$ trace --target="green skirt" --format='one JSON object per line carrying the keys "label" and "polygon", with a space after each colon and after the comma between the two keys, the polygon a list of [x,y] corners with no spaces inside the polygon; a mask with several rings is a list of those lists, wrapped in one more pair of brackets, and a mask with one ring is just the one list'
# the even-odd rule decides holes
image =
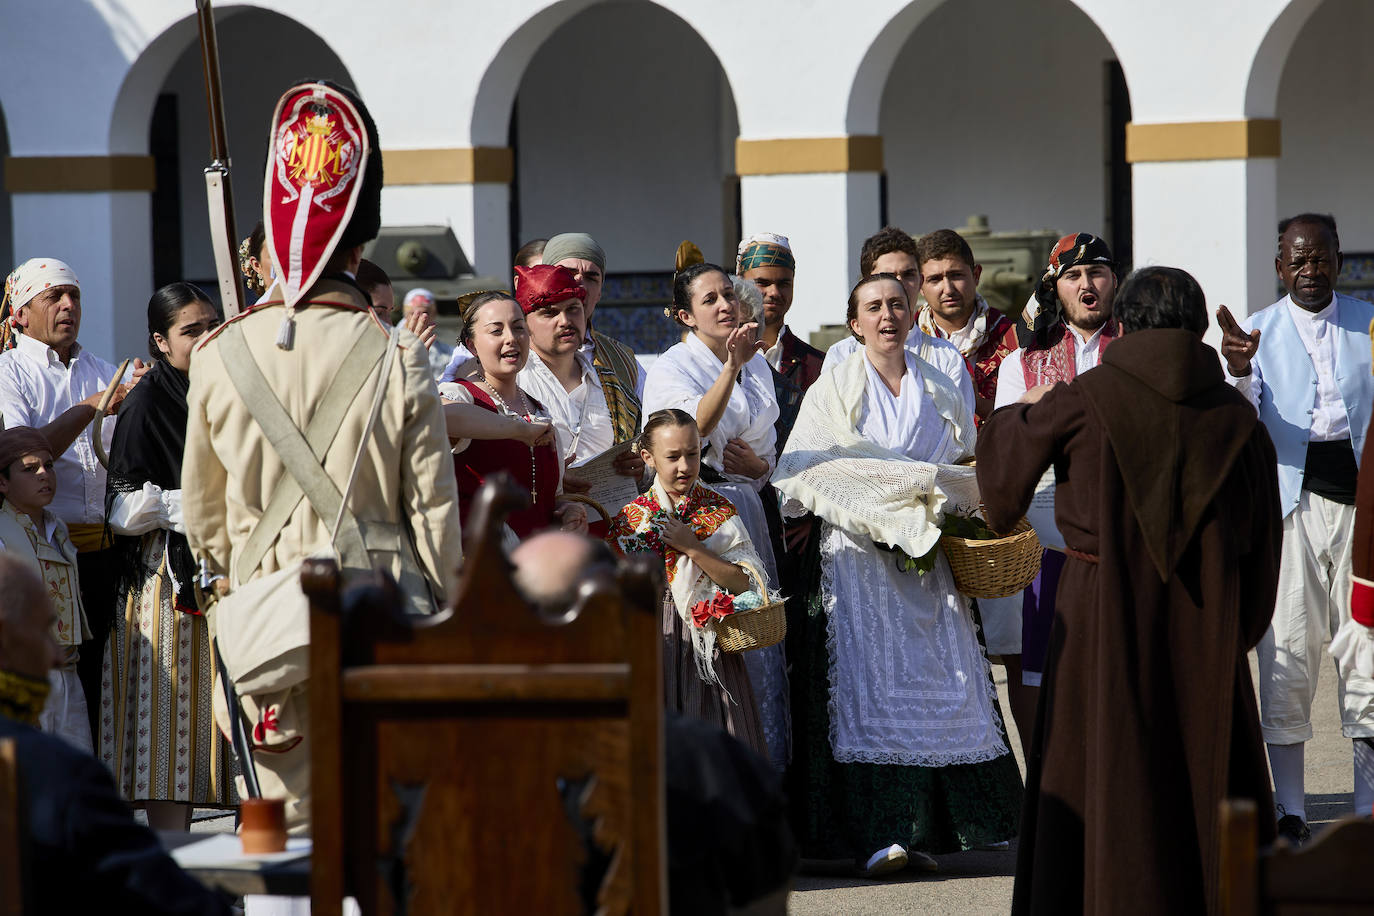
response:
{"label": "green skirt", "polygon": [[1012,752],[986,762],[938,767],[835,762],[829,740],[829,661],[826,645],[826,622],[818,593],[813,593],[804,619],[788,622],[800,625],[802,639],[788,639],[793,655],[793,691],[794,757],[789,779],[794,826],[804,858],[865,861],[873,852],[893,844],[932,854],[952,853],[1016,837],[1024,789],[1019,770]]}

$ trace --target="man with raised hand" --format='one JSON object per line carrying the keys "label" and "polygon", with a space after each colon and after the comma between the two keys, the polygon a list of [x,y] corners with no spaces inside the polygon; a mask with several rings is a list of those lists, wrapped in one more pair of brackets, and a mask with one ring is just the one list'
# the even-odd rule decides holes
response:
{"label": "man with raised hand", "polygon": [[[1277,451],[1281,506],[1284,516],[1279,585],[1272,624],[1258,647],[1261,722],[1271,764],[1279,832],[1298,845],[1310,837],[1305,808],[1304,748],[1312,736],[1311,709],[1326,644],[1350,617],[1351,563],[1358,464],[1374,404],[1370,332],[1374,304],[1335,293],[1334,286],[1343,261],[1335,219],[1328,215],[1305,213],[1280,222],[1275,268],[1288,295],[1239,323],[1223,305],[1217,312],[1223,335],[1221,350],[1233,383],[1255,405]],[[1353,742],[1355,811],[1368,814],[1374,806],[1374,681],[1352,670],[1337,681],[1343,735]]]}

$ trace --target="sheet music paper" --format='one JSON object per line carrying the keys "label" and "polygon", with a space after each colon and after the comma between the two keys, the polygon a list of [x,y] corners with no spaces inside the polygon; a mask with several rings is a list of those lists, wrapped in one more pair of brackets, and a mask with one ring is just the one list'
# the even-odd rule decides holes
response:
{"label": "sheet music paper", "polygon": [[1064,551],[1065,543],[1055,521],[1054,508],[1055,482],[1054,470],[1052,466],[1047,470],[1038,483],[1026,514],[1027,519],[1033,527],[1042,546]]}
{"label": "sheet music paper", "polygon": [[[584,494],[601,505],[612,517],[639,495],[637,478],[616,473],[615,460],[634,446],[634,440],[628,440],[615,445],[584,463],[571,469],[581,478],[590,484],[590,489]],[[588,515],[595,515],[595,511],[591,510]],[[588,521],[597,521],[593,517]]]}

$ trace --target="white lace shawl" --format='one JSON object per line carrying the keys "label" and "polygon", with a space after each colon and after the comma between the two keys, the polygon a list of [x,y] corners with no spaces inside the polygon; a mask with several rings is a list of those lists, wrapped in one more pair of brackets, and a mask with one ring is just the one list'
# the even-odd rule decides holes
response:
{"label": "white lace shawl", "polygon": [[[704,442],[712,446],[702,460],[717,470],[721,470],[725,446],[731,438],[741,438],[772,468],[776,457],[776,434],[774,425],[780,415],[770,367],[762,354],[755,354],[746,364],[737,383],[733,386],[723,416]],[[667,408],[679,408],[695,417],[702,398],[719,377],[724,365],[695,334],[688,334],[684,341],[672,347],[654,361],[646,377],[641,415],[645,420],[655,411]],[[726,475],[732,481],[750,484],[757,492],[767,482],[768,475],[755,479],[740,475]]]}
{"label": "white lace shawl", "polygon": [[[696,627],[691,620],[691,610],[701,600],[709,601],[721,588],[687,554],[679,553],[669,589],[678,613],[692,637],[699,675],[709,683],[718,684],[719,680],[713,669],[715,635],[712,627]],[[760,578],[764,574],[764,567],[739,516],[734,515],[703,541],[703,545],[728,562],[742,566],[749,573],[752,589],[766,595],[766,582]],[[676,504],[656,477],[652,486],[655,498],[664,509]]]}
{"label": "white lace shawl", "polygon": [[975,438],[972,409],[951,379],[908,349],[906,353],[908,371],[919,377],[926,398],[921,407],[931,407],[951,430],[934,453],[920,461],[866,438],[859,429],[869,390],[866,352],[856,351],[830,373],[823,374],[809,389],[785,449],[772,476],[772,483],[786,498],[784,514],[795,515],[807,510],[845,531],[898,547],[914,558],[928,553],[940,536],[939,524],[947,503],[961,512],[971,513],[979,503],[975,469],[954,464],[972,455]]}

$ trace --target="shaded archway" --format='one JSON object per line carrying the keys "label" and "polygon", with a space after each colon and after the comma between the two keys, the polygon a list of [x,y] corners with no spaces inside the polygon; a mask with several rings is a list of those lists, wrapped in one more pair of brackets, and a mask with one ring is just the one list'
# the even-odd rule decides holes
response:
{"label": "shaded archway", "polygon": [[[1374,190],[1369,181],[1369,163],[1374,160],[1374,124],[1367,115],[1374,105],[1374,63],[1365,52],[1366,37],[1374,28],[1374,8],[1360,0],[1323,0],[1304,20],[1288,48],[1277,90],[1274,112],[1282,124],[1282,153],[1277,166],[1277,210],[1279,218],[1303,211],[1332,212],[1338,221],[1343,249],[1348,253],[1341,283],[1345,290],[1374,300]],[[1255,252],[1257,258],[1270,252]]]}
{"label": "shaded archway", "polygon": [[734,148],[738,127],[733,95],[719,60],[698,33],[672,12],[644,0],[613,0],[581,10],[553,31],[534,54],[521,79],[512,117],[509,142],[516,153],[512,236],[520,241],[572,230],[589,231],[608,252],[608,281],[597,325],[648,353],[677,338],[658,310],[665,301],[676,248],[684,238],[695,241],[710,260],[732,260],[738,233]]}
{"label": "shaded archway", "polygon": [[883,138],[888,219],[914,232],[962,226],[972,213],[989,215],[993,230],[1092,231],[1110,239],[1118,259],[1130,261],[1131,219],[1130,169],[1124,154],[1124,129],[1130,115],[1125,83],[1111,45],[1094,22],[1071,0],[1049,0],[1034,4],[1009,4],[992,0],[964,0],[928,9],[930,0],[919,0],[903,12],[924,14],[893,59],[882,93],[879,122]]}
{"label": "shaded archway", "polygon": [[[203,171],[209,160],[209,135],[201,61],[194,16],[175,23],[149,44],[126,77],[111,128],[111,146],[117,150],[154,156],[158,189],[153,193],[151,226],[154,284],[185,278],[215,294],[214,262],[210,246]],[[246,236],[261,215],[262,177],[268,125],[275,102],[289,82],[302,78],[328,78],[352,85],[348,70],[331,48],[308,27],[284,15],[253,6],[222,7],[216,15],[222,82],[233,175],[236,218],[240,236]]]}

